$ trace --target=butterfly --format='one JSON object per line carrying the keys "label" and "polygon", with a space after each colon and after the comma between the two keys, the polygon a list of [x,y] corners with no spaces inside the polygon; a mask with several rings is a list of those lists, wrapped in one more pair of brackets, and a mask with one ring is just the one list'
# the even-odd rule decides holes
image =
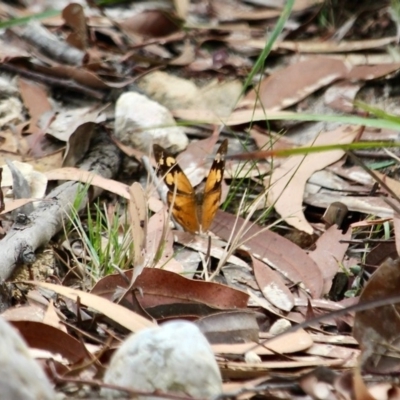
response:
{"label": "butterfly", "polygon": [[226,138],[220,146],[215,157],[205,183],[204,191],[195,190],[173,155],[160,146],[155,144],[153,146],[154,155],[159,167],[159,172],[163,177],[165,183],[169,190],[167,197],[168,204],[172,209],[172,214],[176,221],[187,231],[193,233],[204,233],[208,230],[220,205],[221,193],[221,187],[225,165],[225,156],[227,152],[228,145],[228,141]]}

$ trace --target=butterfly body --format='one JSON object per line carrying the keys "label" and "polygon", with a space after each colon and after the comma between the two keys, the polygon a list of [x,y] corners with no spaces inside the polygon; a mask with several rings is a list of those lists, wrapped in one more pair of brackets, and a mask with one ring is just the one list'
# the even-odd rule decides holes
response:
{"label": "butterfly body", "polygon": [[172,209],[172,214],[177,222],[187,231],[194,233],[202,233],[208,230],[219,207],[221,196],[221,187],[225,164],[225,155],[227,151],[228,141],[224,140],[218,150],[205,183],[204,190],[196,190],[192,185],[187,177],[176,161],[175,157],[160,146],[156,145],[153,146],[155,158],[159,166],[159,172],[163,175],[165,183],[169,190],[167,197],[168,204]]}

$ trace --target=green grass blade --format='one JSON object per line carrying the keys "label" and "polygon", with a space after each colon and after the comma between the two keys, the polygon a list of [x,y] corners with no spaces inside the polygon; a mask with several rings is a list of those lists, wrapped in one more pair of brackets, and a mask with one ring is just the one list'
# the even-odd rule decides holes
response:
{"label": "green grass blade", "polygon": [[285,6],[279,19],[278,20],[274,29],[269,37],[267,42],[263,50],[259,56],[247,78],[243,86],[241,95],[243,95],[251,83],[255,75],[263,69],[265,61],[269,54],[275,42],[281,33],[289,17],[294,4],[294,0],[288,0]]}
{"label": "green grass blade", "polygon": [[0,22],[0,28],[3,29],[19,25],[23,25],[33,20],[38,20],[57,16],[61,14],[61,10],[49,10],[44,12],[24,17],[9,19],[10,20]]}

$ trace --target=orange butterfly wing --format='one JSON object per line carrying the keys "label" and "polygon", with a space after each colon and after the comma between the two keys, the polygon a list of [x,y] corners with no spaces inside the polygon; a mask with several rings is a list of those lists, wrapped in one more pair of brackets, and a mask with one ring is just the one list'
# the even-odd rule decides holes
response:
{"label": "orange butterfly wing", "polygon": [[187,231],[193,233],[200,232],[206,232],[210,226],[220,205],[221,193],[221,187],[225,164],[225,157],[228,145],[227,139],[222,142],[219,148],[216,155],[207,178],[205,185],[204,193],[196,193],[193,187],[183,171],[177,163],[174,156],[158,145],[153,145],[154,154],[158,164],[160,173],[164,176],[164,181],[169,190],[167,197],[169,206],[172,207],[172,214],[177,222]]}
{"label": "orange butterfly wing", "polygon": [[228,141],[226,138],[220,146],[217,152],[206,181],[202,206],[201,227],[202,231],[205,232],[209,229],[211,224],[220,205],[222,186],[221,186],[223,178],[225,166],[225,156],[227,152],[228,145]]}
{"label": "orange butterfly wing", "polygon": [[155,144],[153,147],[155,157],[158,164],[160,174],[164,177],[164,181],[169,190],[167,197],[168,204],[172,209],[172,214],[176,221],[187,231],[193,233],[198,232],[200,228],[196,210],[197,210],[195,191],[185,174],[177,163],[175,157],[160,146]]}

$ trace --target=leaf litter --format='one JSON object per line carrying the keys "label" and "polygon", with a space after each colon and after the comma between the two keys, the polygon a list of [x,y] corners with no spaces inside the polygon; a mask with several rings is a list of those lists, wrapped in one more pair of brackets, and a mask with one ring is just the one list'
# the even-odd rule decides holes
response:
{"label": "leaf litter", "polygon": [[[397,96],[394,87],[400,65],[386,48],[397,41],[393,34],[395,10],[389,7],[358,13],[342,3],[353,17],[346,21],[338,14],[332,25],[323,26],[312,19],[304,22],[310,11],[318,20],[327,5],[295,0],[294,9],[264,66],[243,86],[266,42],[264,34],[273,30],[284,6],[255,1],[235,2],[219,0],[211,3],[179,1],[158,6],[97,7],[61,2],[58,16],[28,24],[18,23],[0,35],[3,56],[0,65],[5,89],[0,99],[2,165],[12,159],[17,167],[9,181],[3,173],[3,194],[13,193],[12,202],[1,203],[3,244],[39,223],[35,215],[53,200],[45,197],[60,181],[79,182],[76,198],[60,204],[56,237],[44,249],[58,255],[43,266],[41,279],[33,262],[42,240],[36,239],[5,268],[16,273],[2,288],[2,315],[16,327],[30,347],[47,351],[44,358],[56,364],[59,376],[49,375],[59,384],[75,374],[75,397],[85,381],[95,394],[92,378],[97,382],[115,346],[130,331],[135,332],[170,319],[185,319],[196,322],[211,343],[228,392],[236,383],[233,397],[272,396],[294,398],[299,392],[312,398],[397,398],[399,389],[389,375],[398,372],[396,303],[346,314],[345,305],[396,297],[398,261],[385,261],[386,256],[397,257],[398,205],[385,186],[377,184],[341,150],[279,157],[275,150],[325,144],[382,142],[388,145],[397,140],[396,129],[359,127],[359,118],[352,125],[340,123],[340,114],[384,118],[396,124]],[[169,210],[163,206],[155,189],[163,186],[151,172],[151,155],[133,146],[135,139],[119,144],[126,154],[135,154],[136,161],[118,153],[113,160],[107,152],[96,156],[99,167],[87,156],[103,134],[113,134],[116,101],[123,92],[137,92],[167,108],[184,134],[169,146],[184,149],[177,161],[194,186],[204,181],[220,138],[229,138],[229,155],[244,153],[249,161],[227,161],[225,180],[221,181],[225,211],[218,211],[208,236],[203,237],[172,229]],[[354,151],[394,193],[398,185],[398,151],[380,153],[375,149]],[[323,212],[338,200],[349,208],[341,226],[326,226]],[[45,2],[38,1],[35,10],[1,3],[0,11],[10,19],[45,11]],[[104,205],[104,220],[91,208],[74,206],[81,214],[71,212],[71,204],[79,200],[79,190],[87,190],[89,201]],[[337,116],[339,121],[304,122],[300,114]],[[251,159],[251,151],[272,149],[262,160]],[[369,116],[361,102],[385,111]],[[27,298],[36,291],[40,292],[41,305]],[[116,257],[124,242],[134,243],[121,254]],[[31,184],[31,195],[21,185],[25,180]],[[29,274],[18,277],[16,266]],[[32,166],[30,171],[20,168],[18,163]],[[62,235],[70,245],[60,247]],[[144,115],[139,101],[136,112]],[[293,331],[300,322],[306,328]],[[35,208],[32,212],[25,205],[32,203]],[[378,374],[385,383],[375,382]]]}

